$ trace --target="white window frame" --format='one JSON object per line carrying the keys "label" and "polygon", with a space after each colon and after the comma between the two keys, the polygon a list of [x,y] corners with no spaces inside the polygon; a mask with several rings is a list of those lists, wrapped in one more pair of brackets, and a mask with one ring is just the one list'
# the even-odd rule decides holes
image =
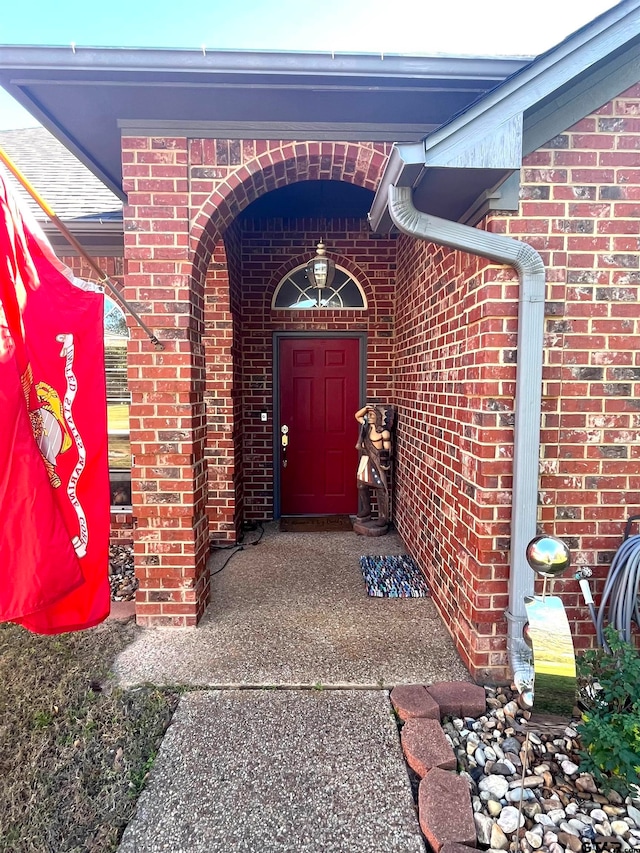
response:
{"label": "white window frame", "polygon": [[362,301],[362,306],[338,307],[326,305],[322,305],[276,306],[278,296],[283,286],[290,281],[299,291],[302,296],[307,289],[313,289],[310,284],[308,288],[301,288],[299,284],[293,280],[293,276],[300,272],[305,272],[308,264],[301,264],[288,272],[280,281],[276,287],[271,302],[271,309],[275,311],[335,311],[339,312],[348,311],[367,311],[368,305],[366,295],[362,286],[349,270],[337,264],[335,268],[347,276],[347,281],[344,282],[337,291],[331,288],[332,293],[339,293],[346,283],[350,280],[355,284],[360,294]]}

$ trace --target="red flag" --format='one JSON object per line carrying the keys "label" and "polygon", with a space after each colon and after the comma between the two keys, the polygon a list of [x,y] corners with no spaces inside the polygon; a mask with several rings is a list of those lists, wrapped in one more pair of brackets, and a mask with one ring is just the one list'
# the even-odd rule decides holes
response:
{"label": "red flag", "polygon": [[0,433],[0,511],[3,517],[0,544],[0,621],[14,621],[37,633],[57,633],[90,627],[102,621],[110,611],[108,574],[109,498],[103,331],[104,294],[81,289],[71,282],[72,275],[57,259],[36,223],[19,211],[0,174],[0,408],[5,424]]}

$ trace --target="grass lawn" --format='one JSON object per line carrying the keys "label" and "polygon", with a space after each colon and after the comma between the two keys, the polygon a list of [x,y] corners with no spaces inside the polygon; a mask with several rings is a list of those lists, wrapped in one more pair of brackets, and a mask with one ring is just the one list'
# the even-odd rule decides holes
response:
{"label": "grass lawn", "polygon": [[15,625],[0,624],[0,852],[5,853],[105,853],[116,849],[176,705],[179,692],[147,686],[126,690],[118,688],[109,672],[115,656],[134,637],[134,624],[108,623],[88,631],[49,637],[34,635]]}

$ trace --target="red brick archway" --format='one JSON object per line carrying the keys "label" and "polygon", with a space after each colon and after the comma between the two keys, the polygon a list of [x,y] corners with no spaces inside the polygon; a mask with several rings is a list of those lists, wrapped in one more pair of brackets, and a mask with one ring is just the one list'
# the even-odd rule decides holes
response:
{"label": "red brick archway", "polygon": [[[217,523],[208,509],[209,468],[216,463],[216,490],[233,498],[233,402],[231,398],[234,341],[229,296],[227,260],[221,240],[239,213],[262,194],[294,182],[310,180],[343,180],[375,191],[391,148],[383,143],[238,141],[135,137],[123,139],[123,175],[130,202],[124,213],[127,266],[126,293],[131,300],[143,304],[165,349],[158,353],[134,330],[130,347],[131,435],[135,464],[132,476],[133,510],[137,525],[134,535],[136,571],[141,583],[137,598],[137,621],[147,625],[196,625],[210,597],[206,563],[212,529]],[[221,345],[218,376],[206,368],[207,335]],[[213,393],[223,414],[213,426],[213,440],[207,396]],[[232,527],[228,507],[218,515],[228,537]],[[208,293],[213,283],[214,312],[205,303],[205,281]]]}
{"label": "red brick archway", "polygon": [[[267,495],[263,488],[256,496],[256,465],[270,471],[273,464],[270,442],[262,424],[256,425],[249,450],[252,466],[245,466],[244,429],[246,425],[245,409],[270,409],[271,399],[269,392],[240,395],[243,380],[238,361],[242,346],[242,310],[234,302],[234,289],[227,263],[233,261],[235,239],[232,226],[239,212],[261,195],[291,183],[313,179],[347,179],[351,182],[363,181],[372,191],[379,179],[385,160],[384,148],[361,145],[330,145],[338,160],[332,161],[325,143],[321,159],[316,162],[307,155],[301,156],[301,144],[268,143],[269,151],[249,160],[213,190],[204,201],[191,239],[194,251],[200,253],[200,270],[205,265],[211,241],[216,241],[207,271],[204,292],[205,401],[208,414],[206,443],[208,495],[207,510],[211,540],[221,544],[238,538],[241,518],[271,518],[273,492]],[[308,249],[303,257],[291,245],[287,251],[287,261],[274,269],[272,265],[258,304],[253,293],[253,311],[266,318],[270,313],[270,300],[273,288],[288,271],[308,259]],[[366,272],[332,241],[333,259],[354,275],[364,287],[368,302],[372,306],[372,284]],[[261,336],[266,373],[272,369],[267,351],[271,345],[265,328],[252,328],[249,334]],[[363,318],[334,317],[332,328],[348,329],[352,323]],[[326,317],[306,317],[314,330],[322,330]],[[221,347],[226,347],[231,357],[220,362]],[[253,493],[246,491],[247,480],[253,480]],[[304,149],[314,154],[314,144],[307,144]]]}
{"label": "red brick archway", "polygon": [[382,175],[391,146],[383,143],[307,142],[288,142],[273,141],[260,143],[266,149],[240,165],[234,172],[215,183],[193,220],[190,236],[190,246],[193,253],[194,278],[205,275],[216,244],[241,211],[263,194],[295,182],[313,180],[331,180],[348,182],[375,191]]}

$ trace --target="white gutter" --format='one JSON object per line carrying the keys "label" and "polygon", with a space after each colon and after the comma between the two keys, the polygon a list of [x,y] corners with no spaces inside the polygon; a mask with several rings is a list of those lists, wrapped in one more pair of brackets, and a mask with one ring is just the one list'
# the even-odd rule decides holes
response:
{"label": "white gutter", "polygon": [[545,269],[540,255],[526,243],[423,213],[414,207],[411,188],[390,186],[388,190],[388,209],[394,225],[402,232],[410,236],[490,259],[495,262],[512,266],[519,275],[518,348],[516,380],[511,538],[511,568],[509,580],[508,631],[507,647],[515,685],[526,701],[532,703],[533,670],[530,651],[523,639],[523,627],[527,620],[524,598],[534,593],[534,575],[526,561],[526,546],[537,533],[537,514],[545,289]]}

